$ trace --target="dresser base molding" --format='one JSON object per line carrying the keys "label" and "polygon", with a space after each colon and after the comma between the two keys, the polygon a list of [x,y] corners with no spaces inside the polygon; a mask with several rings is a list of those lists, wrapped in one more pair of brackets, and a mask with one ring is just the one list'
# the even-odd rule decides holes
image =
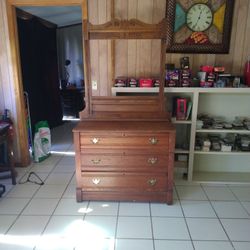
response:
{"label": "dresser base molding", "polygon": [[146,192],[118,192],[106,191],[102,192],[98,191],[84,191],[83,192],[81,188],[76,188],[76,196],[77,202],[81,202],[86,200],[111,201],[121,201],[142,202],[155,202],[166,203],[170,206],[173,202],[173,190],[170,190],[166,192],[154,192],[150,193]]}

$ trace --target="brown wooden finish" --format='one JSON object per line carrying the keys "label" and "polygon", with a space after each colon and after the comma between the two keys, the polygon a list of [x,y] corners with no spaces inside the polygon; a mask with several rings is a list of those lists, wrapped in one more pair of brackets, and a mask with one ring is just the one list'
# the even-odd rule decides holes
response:
{"label": "brown wooden finish", "polygon": [[[132,19],[126,20],[132,17],[122,13],[117,20],[115,14],[116,7],[113,0],[109,4],[110,12],[102,11],[106,3],[98,1],[98,9],[93,2],[89,2],[88,8],[92,14],[91,20],[84,20],[83,27],[86,61],[85,68],[88,72],[89,77],[86,82],[85,91],[87,95],[87,108],[80,115],[82,122],[73,130],[76,150],[76,167],[77,183],[76,196],[78,202],[84,200],[123,200],[154,201],[172,203],[173,195],[173,168],[175,137],[175,131],[169,123],[169,115],[166,111],[165,105],[164,88],[165,53],[166,47],[166,19],[155,19],[158,24],[149,24],[154,16],[148,17],[141,12],[138,16],[143,20]],[[125,96],[111,97],[110,87],[115,77],[123,75],[124,69],[132,71],[127,57],[120,64],[117,60],[124,59],[123,51],[119,50],[123,47],[127,48],[132,45],[138,45],[137,41],[131,39],[140,39],[141,48],[140,52],[133,46],[134,52],[142,54],[143,62],[132,62],[139,70],[135,69],[136,77],[155,77],[160,78],[159,95],[149,96]],[[157,74],[151,75],[147,74],[151,67],[148,62],[151,58],[160,63],[155,68],[159,67]],[[157,47],[159,52],[156,56],[150,53],[148,49],[152,47],[152,39],[160,40],[162,44]],[[146,1],[147,7],[152,8],[151,1]],[[131,43],[127,42],[120,39],[130,39]],[[110,13],[111,22],[106,20]],[[123,6],[129,6],[125,2]],[[146,41],[141,39],[151,39]]]}
{"label": "brown wooden finish", "polygon": [[[173,168],[175,135],[175,131],[171,125],[167,122],[155,121],[133,121],[84,121],[79,123],[73,131],[76,150],[77,202],[88,199],[113,200],[122,200],[155,201],[172,203],[173,180]],[[121,195],[119,199],[118,193]]]}
{"label": "brown wooden finish", "polygon": [[[91,19],[85,20],[83,25],[85,46],[88,50],[85,54],[87,58],[87,68],[89,77],[86,81],[87,95],[87,109],[80,113],[81,119],[97,119],[102,120],[109,119],[113,120],[118,119],[164,119],[169,118],[165,107],[164,86],[165,48],[165,43],[167,28],[166,18],[153,18],[153,11],[150,16],[144,15],[142,11],[138,15],[143,20],[138,20],[135,14],[129,16],[127,12],[121,13],[116,17],[115,12],[127,5],[127,9],[131,7],[131,3],[124,2],[124,6],[120,6],[115,0],[108,3],[98,2],[89,2],[89,12]],[[133,57],[128,57],[122,52],[124,45],[128,50],[128,47],[140,43],[141,50],[133,46],[134,53],[141,52],[141,58],[140,62],[133,62],[136,66],[135,74],[140,74],[140,77],[155,77],[160,78],[161,85],[159,95],[153,96],[153,102],[149,103],[152,99],[148,96],[144,97],[126,97],[126,101],[123,97],[111,97],[111,88],[113,85],[115,77],[123,75],[124,76],[123,72],[131,71],[128,63]],[[157,58],[148,49],[152,47],[152,39],[161,41],[161,56]],[[158,62],[156,68],[152,67],[148,62],[152,57],[154,62]],[[127,61],[127,69],[121,69],[120,65],[121,61]],[[154,7],[151,1],[147,1],[146,5],[150,8]],[[104,7],[109,8],[107,13],[102,11]],[[130,43],[120,39],[132,39]],[[142,39],[139,43],[134,39]],[[153,71],[153,75],[147,72]],[[97,87],[92,88],[92,84]],[[152,24],[153,19],[156,23]],[[151,39],[146,42],[145,39]],[[155,71],[159,67],[158,72]],[[129,18],[133,19],[127,20]]]}
{"label": "brown wooden finish", "polygon": [[150,118],[154,119],[158,118],[163,118],[169,121],[169,114],[165,110],[164,105],[165,107],[165,98],[161,94],[161,98],[157,96],[149,96],[145,97],[141,96],[131,97],[126,96],[114,97],[92,97],[91,100],[90,107],[91,113],[83,112],[81,116],[82,119],[89,118],[104,119],[105,117],[111,119],[113,118],[116,119],[120,118],[125,119],[131,119],[131,118],[135,119]]}
{"label": "brown wooden finish", "polygon": [[139,192],[141,191],[150,192],[164,192],[167,188],[167,173],[163,174],[149,173],[134,173],[122,172],[118,173],[96,172],[83,172],[80,184],[83,192],[86,191],[114,191],[112,192],[119,191],[123,191],[132,192],[135,190]]}
{"label": "brown wooden finish", "polygon": [[83,193],[80,188],[76,188],[77,197],[77,201],[80,202],[83,200],[100,200],[98,201],[104,200],[102,201],[112,200],[140,202],[164,202],[168,203],[169,206],[173,203],[168,201],[173,201],[172,197],[172,193],[170,191],[166,192],[150,192],[150,197],[148,193],[149,192],[141,192],[143,191],[137,192],[124,192],[126,191],[120,192],[118,191],[114,192],[110,192],[108,191],[104,193],[103,191],[101,195],[100,196],[100,192],[92,191],[87,191]]}
{"label": "brown wooden finish", "polygon": [[122,155],[114,151],[114,154],[109,154],[103,155],[97,154],[81,154],[81,164],[82,162],[81,171],[93,171],[93,169],[96,171],[111,171],[115,172],[120,171],[128,171],[128,170],[132,172],[137,171],[146,171],[155,173],[160,172],[167,172],[168,162],[168,156],[164,155],[153,154],[143,155]]}
{"label": "brown wooden finish", "polygon": [[80,142],[81,146],[91,148],[96,147],[94,148],[105,147],[110,147],[115,146],[113,147],[131,148],[139,146],[148,147],[160,147],[165,146],[168,150],[168,143],[169,141],[168,134],[164,136],[163,135],[155,134],[156,133],[140,135],[120,133],[120,135],[113,132],[112,131],[112,135],[108,135],[104,136],[98,133],[92,134],[92,136],[81,134],[80,138]]}
{"label": "brown wooden finish", "polygon": [[107,133],[112,132],[118,132],[141,133],[141,134],[146,133],[167,133],[165,132],[172,133],[173,131],[173,125],[170,123],[166,121],[164,122],[152,121],[149,123],[142,120],[140,121],[133,122],[129,121],[104,121],[106,122],[100,121],[86,121],[78,123],[76,127],[73,130],[73,132],[82,132],[85,134],[86,132],[90,133],[101,132],[107,135]]}
{"label": "brown wooden finish", "polygon": [[[154,154],[155,155],[165,155],[168,150],[167,151],[165,147],[140,147],[138,148],[137,146],[136,151],[131,145],[130,149],[129,147],[125,148],[121,147],[116,147],[115,150],[115,154],[124,155],[146,155],[150,156]],[[82,154],[104,154],[102,155],[109,154],[114,154],[114,148],[109,147],[99,148],[88,148],[81,146],[81,148],[80,149]]]}
{"label": "brown wooden finish", "polygon": [[22,81],[20,63],[19,46],[17,38],[18,37],[16,15],[15,8],[8,0],[6,6],[7,8],[8,24],[10,40],[11,41],[10,45],[11,55],[11,63],[13,66],[12,70],[13,76],[15,93],[17,93],[15,97],[16,103],[17,122],[16,126],[18,131],[19,143],[19,147],[21,152],[21,166],[27,166],[30,162],[30,157],[28,148],[28,139],[26,119],[23,91],[22,90]]}
{"label": "brown wooden finish", "polygon": [[122,20],[114,19],[104,24],[97,25],[93,25],[89,22],[88,28],[90,39],[147,39],[166,39],[166,19],[164,19],[158,24],[147,24],[138,20],[134,19],[128,20]]}

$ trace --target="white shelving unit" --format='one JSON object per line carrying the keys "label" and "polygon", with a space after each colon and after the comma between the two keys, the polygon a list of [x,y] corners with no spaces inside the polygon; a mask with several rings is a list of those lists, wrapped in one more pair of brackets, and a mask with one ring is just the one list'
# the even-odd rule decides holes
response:
{"label": "white shelving unit", "polygon": [[[193,103],[191,115],[191,120],[178,121],[173,119],[172,122],[177,126],[183,126],[183,130],[188,128],[189,132],[189,150],[175,149],[176,154],[188,154],[188,170],[187,177],[188,181],[199,182],[236,183],[250,183],[250,152],[222,152],[212,151],[206,152],[194,150],[195,146],[195,140],[196,134],[203,133],[208,134],[212,133],[217,134],[226,134],[230,133],[239,134],[250,134],[250,130],[204,129],[196,129],[197,114],[202,113],[206,113],[218,116],[223,116],[231,121],[237,116],[246,116],[250,117],[250,88],[165,88],[164,91],[168,100],[175,96],[189,97]],[[159,88],[112,88],[112,95],[144,93],[150,93],[154,94],[159,92]],[[168,106],[172,106],[168,102]]]}

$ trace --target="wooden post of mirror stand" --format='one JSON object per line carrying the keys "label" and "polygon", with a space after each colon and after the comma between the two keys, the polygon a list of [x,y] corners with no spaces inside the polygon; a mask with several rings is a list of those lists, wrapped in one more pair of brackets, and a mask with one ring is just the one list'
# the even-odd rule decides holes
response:
{"label": "wooden post of mirror stand", "polygon": [[88,117],[92,112],[92,106],[90,105],[92,96],[91,79],[90,55],[90,43],[89,39],[88,20],[88,0],[83,0],[81,7],[82,7],[82,24],[83,44],[83,50],[84,70],[84,80],[85,104],[85,108],[84,110],[80,112],[80,119],[82,119]]}
{"label": "wooden post of mirror stand", "polygon": [[159,96],[161,107],[161,111],[162,113],[165,112],[166,109],[166,105],[165,101],[166,101],[164,90],[165,84],[165,64],[166,56],[165,58],[166,50],[166,41],[165,39],[161,39],[161,51],[160,68],[161,72],[160,79]]}
{"label": "wooden post of mirror stand", "polygon": [[[114,86],[115,80],[115,41],[113,38],[111,41],[111,72],[112,86]],[[112,21],[115,17],[115,5],[114,0],[111,0],[111,19]]]}

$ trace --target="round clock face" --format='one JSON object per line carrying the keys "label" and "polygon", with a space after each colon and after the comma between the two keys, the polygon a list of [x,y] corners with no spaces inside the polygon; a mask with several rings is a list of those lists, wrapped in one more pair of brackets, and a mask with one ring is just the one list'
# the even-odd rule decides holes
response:
{"label": "round clock face", "polygon": [[193,31],[204,31],[208,29],[211,25],[213,20],[213,15],[211,10],[209,6],[205,4],[199,3],[192,6],[191,6],[187,13],[187,15],[186,22],[188,27]]}

